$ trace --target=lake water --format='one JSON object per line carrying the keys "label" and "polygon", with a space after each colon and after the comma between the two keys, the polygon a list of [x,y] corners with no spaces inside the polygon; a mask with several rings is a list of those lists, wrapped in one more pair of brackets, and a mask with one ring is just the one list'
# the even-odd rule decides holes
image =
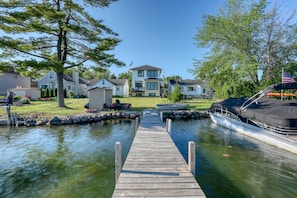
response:
{"label": "lake water", "polygon": [[[0,197],[54,197],[111,197],[114,187],[114,144],[118,141],[122,142],[124,159],[126,157],[134,136],[134,129],[135,121],[112,120],[89,125],[76,125],[56,127],[28,128],[0,128]],[[172,137],[183,155],[187,159],[187,149],[188,141],[196,141],[196,178],[208,197],[297,197],[297,156],[240,135],[229,130],[213,124],[208,118],[204,120],[174,121],[172,127]]]}

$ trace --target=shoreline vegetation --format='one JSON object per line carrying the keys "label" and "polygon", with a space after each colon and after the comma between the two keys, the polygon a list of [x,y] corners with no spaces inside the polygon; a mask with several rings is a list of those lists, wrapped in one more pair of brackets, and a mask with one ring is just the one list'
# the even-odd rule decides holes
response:
{"label": "shoreline vegetation", "polygon": [[[37,121],[48,120],[52,119],[53,117],[64,118],[76,116],[86,116],[92,114],[85,109],[84,106],[88,101],[88,98],[66,98],[65,101],[67,107],[65,108],[57,107],[57,102],[55,99],[46,101],[42,100],[34,100],[29,102],[31,103],[19,106],[14,104],[11,108],[11,114],[16,114],[20,118],[33,118]],[[145,109],[155,109],[157,104],[162,104],[171,103],[167,98],[151,97],[133,97],[123,98],[113,97],[113,104],[117,99],[124,103],[130,103],[132,106],[130,110],[126,111],[128,115],[132,113],[137,115]],[[212,103],[216,101],[213,100],[203,99],[193,99],[189,100],[182,100],[181,103],[189,103],[189,110],[197,111],[200,112],[207,111]],[[93,114],[100,115],[110,115],[114,114],[115,115],[125,111],[106,110],[108,111],[99,111]],[[0,114],[2,119],[6,119],[6,108],[0,108]]]}

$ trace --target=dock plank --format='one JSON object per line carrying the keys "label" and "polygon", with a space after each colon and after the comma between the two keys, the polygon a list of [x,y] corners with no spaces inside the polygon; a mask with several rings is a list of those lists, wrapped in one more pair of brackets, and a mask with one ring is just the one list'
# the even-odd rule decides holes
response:
{"label": "dock plank", "polygon": [[122,170],[120,174],[113,193],[113,198],[122,197],[168,197],[166,198],[175,197],[187,198],[194,197],[206,197],[203,191],[195,179],[193,175],[189,172],[187,164],[171,138],[165,128],[165,124],[162,123],[156,111],[144,111],[142,118],[131,147]]}

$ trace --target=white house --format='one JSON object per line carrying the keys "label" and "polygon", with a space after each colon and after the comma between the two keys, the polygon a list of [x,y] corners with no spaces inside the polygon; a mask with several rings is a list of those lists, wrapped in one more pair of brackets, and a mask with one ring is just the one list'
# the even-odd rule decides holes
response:
{"label": "white house", "polygon": [[168,92],[172,92],[174,90],[174,86],[175,86],[177,82],[181,92],[184,98],[192,97],[190,98],[211,98],[214,96],[214,92],[209,88],[208,89],[207,84],[205,81],[197,80],[182,80],[178,81],[174,80],[170,80],[168,86]]}
{"label": "white house", "polygon": [[129,97],[129,84],[127,79],[101,79],[97,80],[91,80],[87,86],[88,89],[91,89],[96,87],[101,88],[111,89],[112,91],[112,95],[114,96]]}
{"label": "white house", "polygon": [[[83,96],[87,96],[87,85],[88,81],[87,80],[80,77],[79,78],[78,72],[73,72],[71,76],[64,74],[63,81],[63,85],[64,89],[66,89],[68,94],[71,92],[73,92],[75,96],[81,95]],[[50,71],[44,76],[40,79],[38,81],[38,88],[43,89],[43,90],[49,88],[49,89],[53,89],[57,88],[57,76],[56,72],[52,71]]]}
{"label": "white house", "polygon": [[130,69],[132,72],[132,96],[160,96],[160,89],[161,81],[162,81],[160,77],[162,70],[163,69],[155,67],[148,65],[145,65],[141,66]]}

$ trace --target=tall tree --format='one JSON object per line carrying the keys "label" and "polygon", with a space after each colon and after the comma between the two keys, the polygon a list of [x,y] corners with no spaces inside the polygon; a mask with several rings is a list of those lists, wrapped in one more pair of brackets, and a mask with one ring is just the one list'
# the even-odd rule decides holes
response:
{"label": "tall tree", "polygon": [[[288,29],[285,25],[280,25],[280,21],[276,22],[276,16],[272,9],[267,12],[267,4],[266,0],[255,1],[253,0],[244,1],[238,0],[227,0],[225,5],[221,9],[218,16],[205,16],[203,22],[203,26],[199,28],[195,38],[198,47],[210,47],[210,52],[205,56],[204,60],[197,60],[193,72],[198,78],[209,80],[209,84],[216,92],[216,96],[224,98],[232,96],[250,95],[262,87],[259,78],[259,70],[263,70],[267,75],[263,76],[265,80],[272,79],[269,71],[272,66],[272,61],[274,66],[283,63],[281,60],[285,58],[282,54],[286,54],[287,57],[291,56],[294,48],[295,42],[291,47],[287,48],[288,44],[284,45],[284,42],[289,34],[284,32],[292,32],[292,28]],[[239,91],[243,87],[245,87],[245,92]]]}
{"label": "tall tree", "polygon": [[80,1],[68,0],[35,0],[31,1],[23,0],[18,0],[8,1],[0,1],[0,28],[5,34],[0,37],[1,57],[8,59],[1,62],[3,66],[9,65],[19,71],[26,71],[47,69],[57,72],[58,90],[58,107],[65,107],[63,91],[63,74],[68,68],[81,67],[88,62],[94,62],[97,67],[106,68],[113,64],[124,67],[124,63],[116,59],[113,54],[106,53],[113,49],[120,41],[117,34],[103,24],[103,20],[98,20],[91,16],[85,8],[98,7],[96,8],[106,7],[117,0],[84,0]]}
{"label": "tall tree", "polygon": [[267,13],[263,19],[261,24],[260,29],[255,36],[259,41],[260,47],[258,49],[259,64],[260,68],[263,72],[262,84],[266,86],[272,83],[281,83],[281,72],[282,68],[289,67],[292,63],[296,63],[297,52],[296,49],[297,44],[296,29],[296,15],[293,13],[287,12],[285,17],[280,5],[276,4]]}

